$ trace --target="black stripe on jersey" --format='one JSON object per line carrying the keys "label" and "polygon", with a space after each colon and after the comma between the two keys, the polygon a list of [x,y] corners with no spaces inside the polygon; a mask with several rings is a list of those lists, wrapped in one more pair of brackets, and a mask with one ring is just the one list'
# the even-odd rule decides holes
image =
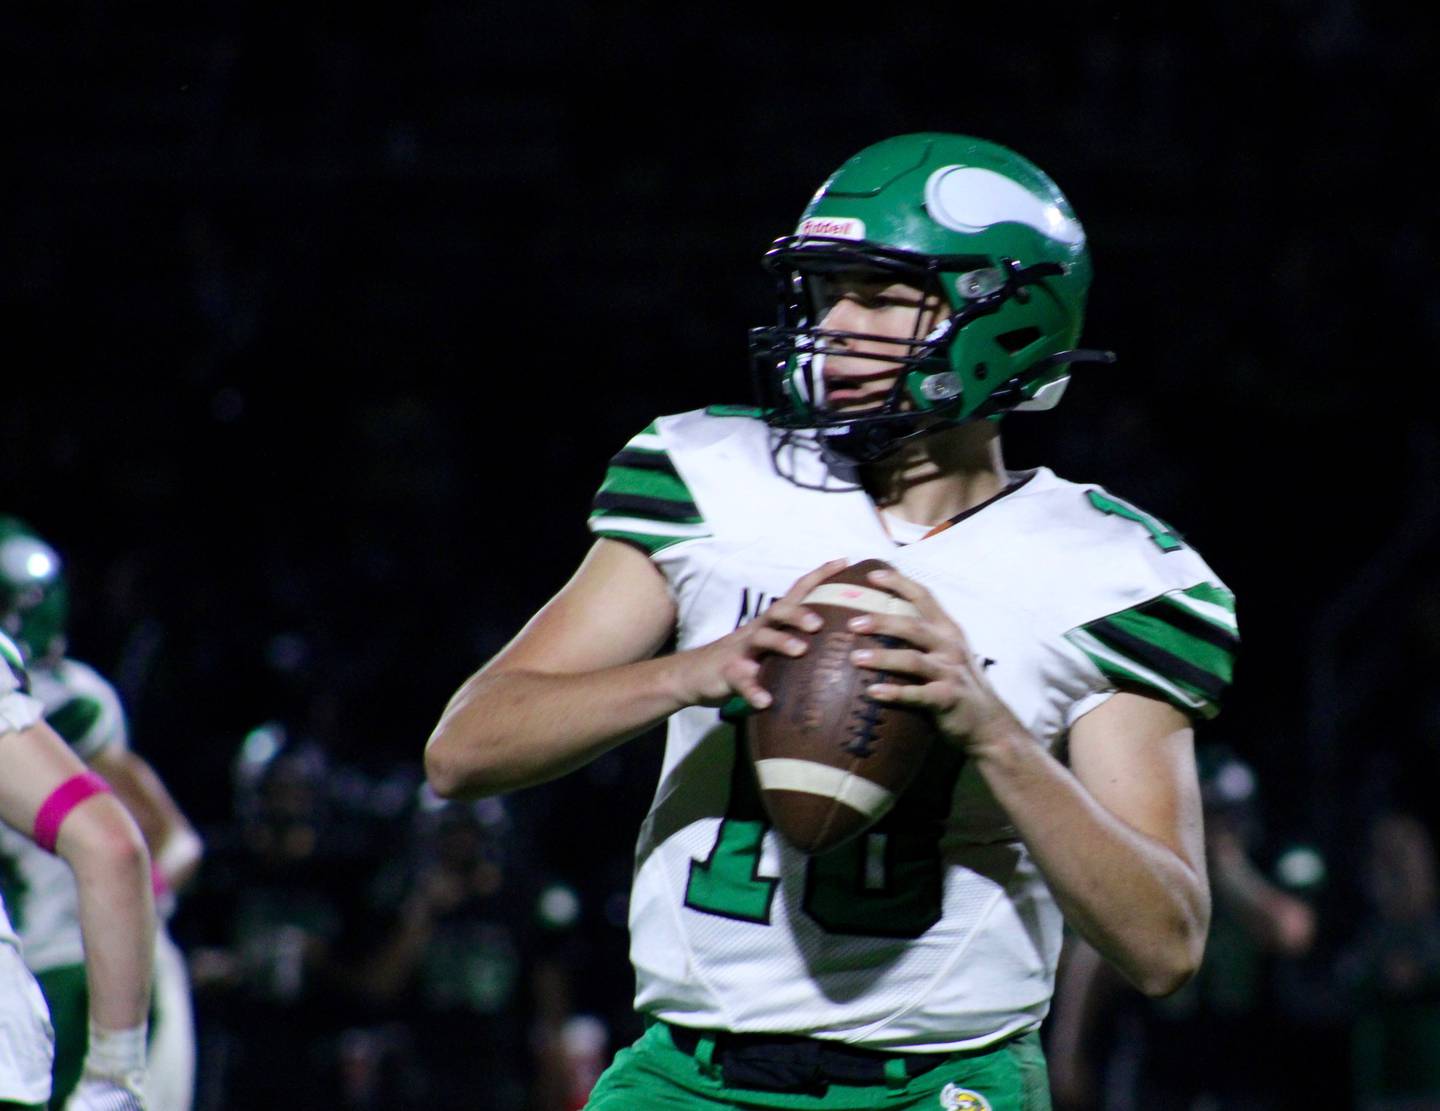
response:
{"label": "black stripe on jersey", "polygon": [[1181,657],[1140,638],[1110,623],[1106,619],[1085,626],[1087,632],[1101,642],[1170,680],[1182,682],[1199,691],[1212,702],[1217,702],[1227,687],[1224,680],[1192,664]]}
{"label": "black stripe on jersey", "polygon": [[699,518],[698,508],[694,503],[612,492],[601,491],[594,499],[594,506],[597,511],[625,514],[681,523],[692,523]]}
{"label": "black stripe on jersey", "polygon": [[3,661],[13,676],[16,683],[16,688],[21,693],[30,694],[30,685],[26,671],[17,667],[4,655],[0,653],[0,661]]}
{"label": "black stripe on jersey", "polygon": [[1205,620],[1176,602],[1171,601],[1164,595],[1136,608],[1133,612],[1162,621],[1178,630],[1195,638],[1204,641],[1233,655],[1239,651],[1239,637],[1226,628]]}
{"label": "black stripe on jersey", "polygon": [[677,473],[667,454],[663,452],[644,451],[636,449],[624,449],[615,455],[611,462],[612,466],[634,469],[659,471],[674,475]]}
{"label": "black stripe on jersey", "polygon": [[102,716],[103,708],[100,702],[93,698],[79,696],[64,703],[46,715],[46,721],[72,748],[91,731]]}
{"label": "black stripe on jersey", "polygon": [[23,658],[18,647],[4,633],[0,631],[0,661],[12,675],[20,693],[29,694],[30,690],[28,675],[23,665]]}

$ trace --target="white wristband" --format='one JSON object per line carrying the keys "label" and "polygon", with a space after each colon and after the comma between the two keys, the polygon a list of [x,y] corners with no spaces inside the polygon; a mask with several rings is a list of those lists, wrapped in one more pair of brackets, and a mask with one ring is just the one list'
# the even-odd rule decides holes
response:
{"label": "white wristband", "polygon": [[92,1020],[89,1024],[89,1042],[83,1070],[86,1075],[120,1078],[129,1078],[144,1073],[146,1061],[147,1023],[121,1030],[106,1030],[96,1025]]}

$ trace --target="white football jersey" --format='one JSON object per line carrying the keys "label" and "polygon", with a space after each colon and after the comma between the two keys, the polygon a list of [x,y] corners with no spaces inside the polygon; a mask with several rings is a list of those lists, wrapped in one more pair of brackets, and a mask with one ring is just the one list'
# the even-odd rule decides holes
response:
{"label": "white football jersey", "polygon": [[[0,734],[23,730],[41,719],[41,707],[39,702],[27,694],[28,682],[20,651],[4,634],[0,632]],[[19,945],[8,918],[3,898],[0,898],[0,944]],[[0,835],[8,834],[9,828],[0,822]]]}
{"label": "white football jersey", "polygon": [[[883,819],[863,836],[827,854],[807,858],[787,845],[766,823],[738,728],[713,709],[692,706],[671,717],[658,788],[638,842],[630,915],[638,1010],[682,1025],[745,1032],[796,1033],[893,1050],[936,1051],[976,1048],[1038,1025],[1048,1009],[1062,933],[1062,918],[1029,853],[978,773],[953,746],[937,746],[929,765]],[[1172,529],[1098,487],[1066,482],[1044,468],[1015,476],[1008,490],[929,538],[903,545],[890,538],[869,496],[834,479],[806,435],[782,441],[750,411],[716,409],[660,418],[617,454],[595,501],[591,530],[644,548],[665,576],[678,606],[677,649],[695,648],[730,632],[784,593],[797,578],[831,558],[882,558],[930,590],[963,629],[996,691],[1039,742],[1054,752],[1075,720],[1123,687],[1168,700],[1194,716],[1210,717],[1229,681],[1237,636],[1232,595]]]}
{"label": "white football jersey", "polygon": [[[77,894],[73,872],[61,858],[36,846],[29,838],[7,827],[0,827],[0,879],[9,903],[10,916],[22,942],[26,961],[36,972],[84,963]],[[129,746],[125,716],[115,689],[88,665],[67,658],[54,667],[31,667],[29,673],[31,692],[40,702],[46,721],[87,763],[109,746]]]}
{"label": "white football jersey", "polygon": [[[18,939],[9,922],[3,900],[0,900],[0,1102],[11,1101],[24,1104],[43,1103],[50,1095],[50,1083],[52,1034],[45,999],[21,958]],[[25,693],[28,684],[19,649],[0,632],[0,735],[30,727],[41,718],[40,703]],[[0,829],[9,832],[9,828],[0,823]]]}
{"label": "white football jersey", "polygon": [[50,1096],[53,1035],[45,999],[33,976],[25,966],[17,949],[12,944],[0,944],[0,1105],[44,1105]]}
{"label": "white football jersey", "polygon": [[0,733],[23,730],[34,724],[41,716],[39,702],[28,694],[29,682],[20,651],[8,637],[0,632]]}

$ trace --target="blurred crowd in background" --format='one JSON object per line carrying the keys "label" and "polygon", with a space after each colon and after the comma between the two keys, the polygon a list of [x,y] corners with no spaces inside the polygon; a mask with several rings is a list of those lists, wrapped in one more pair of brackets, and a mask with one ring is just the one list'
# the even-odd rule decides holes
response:
{"label": "blurred crowd in background", "polygon": [[774,319],[758,258],[840,160],[879,137],[918,129],[972,132],[1009,144],[1048,168],[1088,228],[1097,271],[1086,338],[1121,360],[1078,379],[1055,413],[1007,419],[1008,463],[1101,483],[1178,526],[1236,590],[1244,645],[1232,703],[1202,734],[1217,919],[1205,971],[1178,997],[1146,1005],[1072,949],[1050,1038],[1059,1101],[1071,1107],[1286,1107],[1351,1098],[1393,1108],[1440,1100],[1440,920],[1435,881],[1440,738],[1440,436],[1422,399],[1440,335],[1435,208],[1422,150],[1440,122],[1433,41],[1404,4],[1317,0],[1211,5],[1178,18],[1142,4],[1081,5],[1032,19],[931,4],[864,20],[779,6],[753,17],[674,5],[542,0],[522,6],[428,2],[398,10],[276,5],[81,5],[9,12],[1,41],[12,143],[0,301],[9,349],[0,376],[0,511],[26,518],[64,554],[73,595],[71,649],[118,685],[135,739],[207,838],[207,858],[171,925],[190,962],[199,1037],[196,1107],[569,1107],[595,1067],[636,1034],[624,929],[631,845],[659,766],[657,738],[639,739],[558,783],[477,805],[438,805],[421,791],[419,752],[450,691],[557,588],[588,546],[583,519],[608,457],[658,413],[749,397],[744,330]]}
{"label": "blurred crowd in background", "polygon": [[[560,789],[468,804],[440,803],[418,786],[413,764],[375,779],[327,759],[320,747],[267,722],[246,737],[234,763],[234,823],[216,831],[204,871],[173,927],[189,953],[199,1032],[197,1108],[243,1108],[291,1098],[334,1108],[572,1109],[580,1107],[599,1069],[640,1031],[630,1007],[624,919],[628,874],[620,853],[592,844],[621,788],[619,776],[645,773],[645,763],[613,754]],[[1279,1110],[1337,1101],[1358,1107],[1421,1111],[1440,1105],[1440,899],[1433,832],[1419,816],[1389,807],[1372,812],[1353,863],[1327,858],[1315,840],[1276,836],[1254,768],[1225,745],[1205,744],[1199,754],[1215,917],[1200,976],[1174,996],[1152,1001],[1131,989],[1083,943],[1067,939],[1055,1010],[1044,1028],[1057,1111]]]}
{"label": "blurred crowd in background", "polygon": [[204,879],[188,898],[179,928],[190,937],[190,968],[198,1013],[197,1108],[259,1107],[275,1102],[338,1108],[564,1108],[580,1105],[604,1060],[612,1027],[629,1026],[618,1011],[625,951],[605,942],[622,924],[597,921],[607,899],[623,913],[624,889],[571,885],[546,870],[529,817],[498,799],[446,804],[420,785],[413,764],[374,779],[330,760],[320,745],[270,721],[247,735],[234,766],[235,821],[212,842]]}

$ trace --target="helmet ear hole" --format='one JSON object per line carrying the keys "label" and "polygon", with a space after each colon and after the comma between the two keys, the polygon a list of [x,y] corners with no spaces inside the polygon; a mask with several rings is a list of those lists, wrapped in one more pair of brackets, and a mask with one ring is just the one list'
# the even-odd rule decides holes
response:
{"label": "helmet ear hole", "polygon": [[1009,353],[1014,354],[1042,338],[1043,334],[1040,329],[1032,326],[1028,326],[1001,333],[995,337],[995,342]]}

